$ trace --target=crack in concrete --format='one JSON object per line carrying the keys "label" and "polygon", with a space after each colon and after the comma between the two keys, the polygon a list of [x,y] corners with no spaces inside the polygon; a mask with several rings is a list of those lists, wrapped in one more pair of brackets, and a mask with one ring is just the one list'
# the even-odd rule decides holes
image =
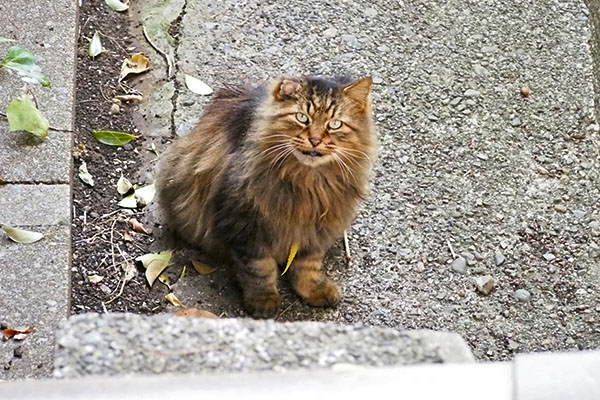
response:
{"label": "crack in concrete", "polygon": [[176,30],[173,36],[175,40],[174,49],[174,62],[175,70],[173,78],[174,86],[174,95],[171,97],[172,107],[170,119],[171,123],[171,133],[172,137],[176,137],[175,115],[177,111],[177,103],[179,92],[183,85],[177,78],[177,72],[180,67],[179,53],[180,37],[182,29],[183,19],[186,14],[187,0],[184,1],[182,8],[177,18],[172,22],[176,24]]}

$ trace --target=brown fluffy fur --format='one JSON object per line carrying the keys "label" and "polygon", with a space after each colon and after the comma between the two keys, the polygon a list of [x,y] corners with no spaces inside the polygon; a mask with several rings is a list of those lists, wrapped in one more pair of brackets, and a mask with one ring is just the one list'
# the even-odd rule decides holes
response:
{"label": "brown fluffy fur", "polygon": [[[341,78],[331,80],[309,77],[281,78],[257,88],[223,89],[216,93],[206,110],[198,126],[187,136],[176,140],[163,158],[158,179],[159,199],[169,218],[169,222],[182,237],[212,253],[217,253],[234,267],[242,288],[245,306],[256,316],[272,316],[276,311],[280,302],[277,288],[278,268],[285,264],[292,244],[299,243],[299,251],[288,273],[295,291],[308,303],[315,306],[336,305],[340,298],[339,289],[321,271],[322,259],[325,252],[351,223],[360,202],[367,194],[367,181],[376,146],[370,106],[371,79],[367,78],[354,82]],[[337,123],[327,124],[333,119],[344,122],[340,128],[334,129]],[[298,113],[302,113],[309,120],[304,124]]]}

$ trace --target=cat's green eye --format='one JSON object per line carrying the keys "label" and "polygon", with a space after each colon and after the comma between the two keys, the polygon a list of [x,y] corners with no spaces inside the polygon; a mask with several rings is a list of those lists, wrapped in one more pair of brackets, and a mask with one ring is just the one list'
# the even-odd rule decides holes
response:
{"label": "cat's green eye", "polygon": [[306,124],[308,121],[309,120],[308,117],[304,114],[300,112],[299,111],[296,115],[296,119],[300,122],[304,124]]}
{"label": "cat's green eye", "polygon": [[342,126],[342,122],[340,120],[334,119],[330,121],[329,120],[328,126],[329,128],[334,130],[338,129]]}

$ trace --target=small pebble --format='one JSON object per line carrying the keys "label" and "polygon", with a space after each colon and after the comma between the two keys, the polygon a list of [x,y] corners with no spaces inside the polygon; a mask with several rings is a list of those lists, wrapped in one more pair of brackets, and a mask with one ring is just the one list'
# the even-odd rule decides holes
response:
{"label": "small pebble", "polygon": [[494,260],[497,266],[498,266],[502,265],[505,261],[506,260],[505,256],[501,253],[495,253],[494,258]]}
{"label": "small pebble", "polygon": [[450,265],[452,270],[458,273],[462,274],[466,274],[467,270],[467,263],[465,258],[463,257],[459,257],[452,261],[451,265]]}
{"label": "small pebble", "polygon": [[489,158],[487,154],[483,153],[478,153],[476,156],[480,159],[484,161],[488,160],[488,158]]}
{"label": "small pebble", "polygon": [[8,325],[4,322],[0,322],[0,330],[8,329]]}
{"label": "small pebble", "polygon": [[369,8],[365,10],[365,14],[367,17],[371,17],[371,18],[376,16],[377,14],[377,10],[373,8]]}
{"label": "small pebble", "polygon": [[383,80],[382,78],[378,76],[374,76],[372,79],[373,83],[376,84],[380,84],[384,81]]}
{"label": "small pebble", "polygon": [[23,354],[23,351],[22,346],[18,346],[13,350],[13,354],[15,358],[22,358]]}
{"label": "small pebble", "polygon": [[530,89],[528,87],[524,86],[525,87],[521,87],[520,92],[523,97],[525,97],[529,96],[530,92]]}
{"label": "small pebble", "polygon": [[120,106],[117,104],[115,104],[113,103],[110,108],[110,114],[116,114],[120,113]]}
{"label": "small pebble", "polygon": [[332,27],[327,29],[322,33],[323,36],[329,38],[334,37],[337,35],[338,31],[336,28]]}
{"label": "small pebble", "polygon": [[548,261],[551,261],[555,259],[557,257],[555,256],[551,253],[547,253],[543,255],[543,258]]}
{"label": "small pebble", "polygon": [[523,289],[519,289],[515,291],[513,295],[516,300],[523,302],[527,302],[531,299],[531,295],[527,290]]}
{"label": "small pebble", "polygon": [[187,107],[191,106],[195,104],[195,100],[193,99],[188,99],[184,101],[183,100],[182,105]]}
{"label": "small pebble", "polygon": [[488,295],[494,289],[496,282],[496,281],[493,277],[489,275],[484,275],[486,276],[479,277],[475,279],[475,283],[477,291],[482,294],[484,295]]}
{"label": "small pebble", "polygon": [[465,91],[464,94],[465,97],[476,97],[480,96],[480,92],[476,90],[472,89],[469,89]]}
{"label": "small pebble", "polygon": [[518,127],[521,126],[522,122],[521,122],[520,118],[517,117],[515,118],[511,121],[511,125],[514,127]]}
{"label": "small pebble", "polygon": [[566,213],[567,209],[565,205],[561,204],[558,204],[554,206],[555,211],[562,213]]}
{"label": "small pebble", "polygon": [[453,99],[452,99],[449,104],[452,106],[457,106],[462,100],[462,98],[461,97],[457,97]]}

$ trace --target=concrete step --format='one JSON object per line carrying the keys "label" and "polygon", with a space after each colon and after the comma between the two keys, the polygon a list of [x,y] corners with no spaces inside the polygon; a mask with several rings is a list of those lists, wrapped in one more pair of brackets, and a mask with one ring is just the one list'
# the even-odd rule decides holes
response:
{"label": "concrete step", "polygon": [[388,328],[360,326],[344,326],[327,323],[307,322],[279,323],[271,320],[186,318],[165,314],[151,317],[131,314],[83,314],[62,323],[57,333],[54,378],[78,378],[88,376],[106,376],[126,374],[214,373],[265,371],[284,371],[302,369],[326,369],[341,365],[392,366],[428,363],[458,363],[473,362],[474,358],[464,340],[455,333],[425,331],[400,331]]}

